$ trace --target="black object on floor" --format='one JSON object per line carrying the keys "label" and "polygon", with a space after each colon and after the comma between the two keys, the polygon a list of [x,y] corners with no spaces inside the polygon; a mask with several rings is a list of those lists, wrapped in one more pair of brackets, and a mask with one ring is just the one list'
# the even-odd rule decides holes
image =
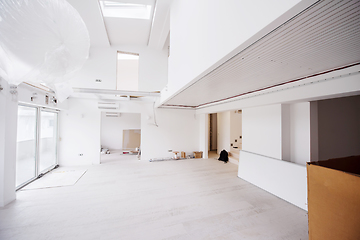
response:
{"label": "black object on floor", "polygon": [[228,152],[226,150],[222,150],[220,153],[220,156],[218,160],[220,161],[224,161],[224,163],[227,163],[228,161]]}

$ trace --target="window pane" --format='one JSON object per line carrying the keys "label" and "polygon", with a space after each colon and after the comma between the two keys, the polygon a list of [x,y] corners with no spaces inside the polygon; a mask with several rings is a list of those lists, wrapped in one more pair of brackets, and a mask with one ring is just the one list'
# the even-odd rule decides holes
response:
{"label": "window pane", "polygon": [[36,117],[37,109],[30,107],[18,106],[18,111],[17,144],[17,148],[16,171],[16,185],[17,187],[26,182],[36,177]]}
{"label": "window pane", "polygon": [[142,4],[138,3],[123,3],[116,1],[105,1],[101,0],[100,3],[101,11],[104,17],[109,17],[139,19],[150,19],[151,15],[151,5]]}
{"label": "window pane", "polygon": [[40,145],[39,160],[40,158],[39,167],[39,172],[42,172],[53,166],[57,164],[57,113],[51,112],[41,111],[40,134]]}

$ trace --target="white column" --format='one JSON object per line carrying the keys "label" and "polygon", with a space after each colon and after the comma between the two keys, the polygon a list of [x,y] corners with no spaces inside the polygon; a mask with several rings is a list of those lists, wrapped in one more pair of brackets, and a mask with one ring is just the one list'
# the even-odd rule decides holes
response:
{"label": "white column", "polygon": [[0,91],[0,207],[2,207],[13,201],[16,197],[15,191],[16,171],[16,149],[17,127],[17,108],[18,104],[17,99],[17,94],[10,94],[10,87],[5,80],[0,79],[0,86],[4,89]]}
{"label": "white column", "polygon": [[291,133],[290,106],[289,104],[282,104],[281,107],[281,146],[282,152],[281,159],[285,161],[291,161]]}
{"label": "white column", "polygon": [[318,161],[319,159],[319,155],[318,144],[319,146],[318,137],[318,102],[316,101],[310,103],[310,160],[313,161]]}
{"label": "white column", "polygon": [[218,133],[217,138],[217,151],[219,155],[221,151],[225,149],[229,153],[231,149],[230,145],[231,141],[230,142],[231,137],[230,130],[230,123],[231,125],[230,118],[230,111],[225,111],[227,112],[221,112],[217,113],[217,129]]}
{"label": "white column", "polygon": [[200,121],[199,122],[199,141],[200,151],[204,152],[203,153],[203,158],[208,158],[208,152],[209,130],[209,114],[200,114],[199,117]]}
{"label": "white column", "polygon": [[295,103],[290,105],[290,147],[291,153],[290,157],[290,161],[304,166],[310,161],[310,153],[311,131],[310,120],[311,122],[310,115],[310,102],[302,102],[300,103]]}

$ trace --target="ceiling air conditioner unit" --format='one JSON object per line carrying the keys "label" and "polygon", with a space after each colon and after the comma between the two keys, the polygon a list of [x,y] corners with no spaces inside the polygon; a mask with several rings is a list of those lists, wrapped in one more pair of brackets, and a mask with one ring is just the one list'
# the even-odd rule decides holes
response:
{"label": "ceiling air conditioner unit", "polygon": [[119,109],[119,105],[118,103],[106,102],[98,102],[98,107],[99,109],[110,110],[114,110]]}

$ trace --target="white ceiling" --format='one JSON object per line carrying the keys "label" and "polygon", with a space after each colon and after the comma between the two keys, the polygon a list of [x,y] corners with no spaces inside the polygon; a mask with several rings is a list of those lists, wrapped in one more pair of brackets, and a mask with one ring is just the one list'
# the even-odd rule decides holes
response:
{"label": "white ceiling", "polygon": [[110,45],[109,42],[106,31],[99,5],[98,0],[67,0],[79,13],[84,21],[88,29],[90,37],[90,42],[92,47],[105,47]]}
{"label": "white ceiling", "polygon": [[212,71],[187,87],[161,105],[167,107],[189,107],[193,108],[205,106],[208,104],[233,98],[242,95],[288,82],[297,80],[329,70],[360,63],[360,0],[333,1],[319,1],[315,4],[254,43],[244,50],[239,52]]}
{"label": "white ceiling", "polygon": [[172,0],[111,0],[126,3],[135,3],[151,5],[152,7],[150,19],[137,19],[119,18],[103,17],[99,2],[99,0],[67,0],[80,14],[84,21],[88,29],[92,48],[93,47],[102,47],[118,45],[133,45],[148,46],[159,49],[163,49],[169,30],[169,11]]}
{"label": "white ceiling", "polygon": [[[245,49],[235,54],[206,75],[185,88],[162,104],[162,106],[175,107],[180,106],[193,108],[206,106],[208,104],[221,101],[288,82],[297,80],[329,70],[360,63],[360,0],[328,0],[326,1],[318,1],[313,5],[269,33]],[[125,2],[152,4],[154,15],[148,20],[112,18],[103,18],[98,0],[68,0],[79,12],[88,28],[92,47],[104,47],[112,45],[138,45],[161,49],[166,45],[169,32],[170,6],[173,0],[129,0]]]}

